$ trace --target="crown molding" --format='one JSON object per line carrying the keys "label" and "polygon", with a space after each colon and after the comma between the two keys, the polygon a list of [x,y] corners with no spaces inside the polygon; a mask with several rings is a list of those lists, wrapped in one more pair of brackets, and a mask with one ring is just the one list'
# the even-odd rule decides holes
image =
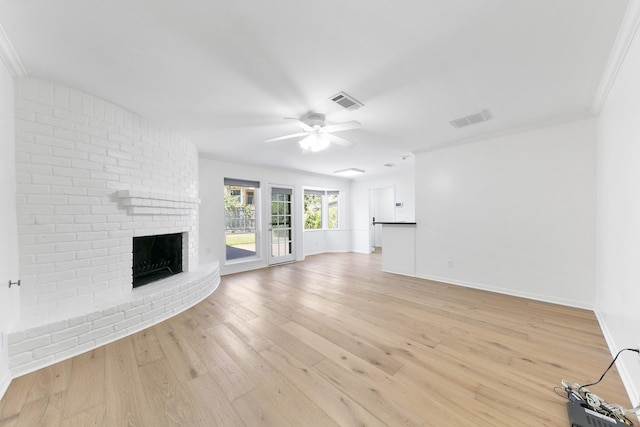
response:
{"label": "crown molding", "polygon": [[611,53],[592,106],[592,111],[595,116],[599,115],[605,103],[612,86],[616,79],[619,71],[640,25],[640,0],[630,0],[622,20],[619,31],[611,51]]}
{"label": "crown molding", "polygon": [[7,67],[9,71],[14,78],[26,76],[28,75],[24,67],[14,49],[2,26],[0,26],[0,58]]}

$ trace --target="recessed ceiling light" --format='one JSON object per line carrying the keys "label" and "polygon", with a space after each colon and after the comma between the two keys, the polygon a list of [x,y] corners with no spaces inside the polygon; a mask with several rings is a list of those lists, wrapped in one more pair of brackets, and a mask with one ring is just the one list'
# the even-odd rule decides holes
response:
{"label": "recessed ceiling light", "polygon": [[365,171],[360,169],[352,168],[348,168],[350,169],[338,170],[340,171],[335,171],[334,174],[337,175],[345,177],[351,177],[363,174]]}
{"label": "recessed ceiling light", "polygon": [[392,163],[387,163],[383,165],[386,167],[393,167],[396,165]]}

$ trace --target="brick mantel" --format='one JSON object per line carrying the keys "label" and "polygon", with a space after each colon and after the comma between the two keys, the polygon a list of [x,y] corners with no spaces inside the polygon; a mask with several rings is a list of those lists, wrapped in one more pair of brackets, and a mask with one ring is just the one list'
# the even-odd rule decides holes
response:
{"label": "brick mantel", "polygon": [[121,190],[116,193],[121,205],[127,207],[128,213],[133,215],[142,214],[154,214],[179,215],[188,214],[188,210],[197,207],[201,200],[195,197],[176,194],[161,193],[145,191],[125,190]]}

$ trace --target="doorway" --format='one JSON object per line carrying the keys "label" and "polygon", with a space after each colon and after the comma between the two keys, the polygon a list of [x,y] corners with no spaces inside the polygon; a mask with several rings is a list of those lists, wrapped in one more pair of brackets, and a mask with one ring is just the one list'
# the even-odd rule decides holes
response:
{"label": "doorway", "polygon": [[284,186],[270,186],[271,200],[271,210],[269,222],[269,265],[271,265],[294,261],[295,255],[293,224],[293,215],[294,207],[293,188]]}
{"label": "doorway", "polygon": [[382,246],[382,224],[373,225],[374,222],[391,222],[395,221],[395,186],[380,188],[370,189],[369,195],[370,241],[370,251],[373,252]]}

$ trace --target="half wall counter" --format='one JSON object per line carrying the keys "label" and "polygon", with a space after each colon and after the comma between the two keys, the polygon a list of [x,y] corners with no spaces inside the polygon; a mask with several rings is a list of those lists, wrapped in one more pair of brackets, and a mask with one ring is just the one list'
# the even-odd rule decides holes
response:
{"label": "half wall counter", "polygon": [[415,276],[415,234],[416,222],[374,222],[374,224],[382,224],[382,271],[392,273],[410,276]]}

